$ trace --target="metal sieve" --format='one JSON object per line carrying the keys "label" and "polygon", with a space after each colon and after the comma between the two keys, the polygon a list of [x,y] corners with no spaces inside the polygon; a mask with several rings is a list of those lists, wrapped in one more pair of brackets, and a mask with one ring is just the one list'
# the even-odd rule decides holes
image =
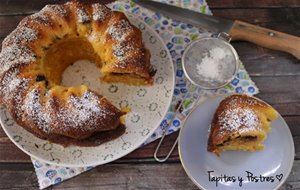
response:
{"label": "metal sieve", "polygon": [[[211,37],[201,38],[193,42],[188,46],[183,54],[182,60],[183,70],[186,76],[192,84],[189,85],[195,85],[203,89],[217,89],[222,87],[231,82],[237,73],[239,66],[239,59],[237,53],[233,47],[229,43],[231,39],[229,35],[225,33],[221,33],[216,37]],[[177,138],[168,154],[163,158],[158,158],[158,152],[170,126],[170,123],[172,123],[177,113],[179,113],[182,108],[182,105],[188,93],[186,93],[181,102],[177,108],[176,111],[168,125],[164,130],[161,138],[155,150],[154,155],[155,160],[159,162],[164,162],[168,159],[175,148],[178,142],[178,136]],[[196,101],[197,103],[200,97],[199,94]]]}
{"label": "metal sieve", "polygon": [[239,68],[239,58],[233,46],[229,43],[230,39],[225,33],[221,33],[216,37],[211,37],[201,38],[195,41],[188,46],[185,51],[183,55],[182,60],[183,70],[187,79],[195,85],[201,88],[206,89],[217,89],[222,87],[232,81],[236,74]]}

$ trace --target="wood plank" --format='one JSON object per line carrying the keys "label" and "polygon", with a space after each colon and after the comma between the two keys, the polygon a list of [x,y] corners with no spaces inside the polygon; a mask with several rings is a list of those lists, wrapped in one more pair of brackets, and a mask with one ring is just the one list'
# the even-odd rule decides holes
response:
{"label": "wood plank", "polygon": [[[84,177],[80,177],[80,181],[72,179],[66,182],[53,187],[53,189],[79,189],[91,186],[102,187],[104,184],[105,189],[114,189],[117,187],[111,186],[109,182],[113,179],[109,179],[105,176],[116,176],[122,182],[117,186],[121,189],[197,189],[196,187],[188,177],[180,164],[160,164],[146,165],[138,165],[135,167],[124,167],[117,164],[116,169],[112,174],[107,174],[107,172],[111,172],[111,169],[106,170],[106,168],[101,166],[97,172],[93,171],[86,173]],[[299,177],[300,165],[298,160],[293,167],[293,173],[288,178],[286,184],[280,189],[287,189],[288,186],[291,189],[295,189],[300,186],[296,184],[300,181]],[[104,183],[96,179],[101,176],[105,178]],[[123,173],[129,174],[132,178],[128,177],[124,179]],[[122,186],[123,181],[127,186]],[[135,170],[132,173],[131,170]],[[109,186],[105,185],[109,183]],[[99,174],[98,172],[103,172]],[[113,167],[114,165],[110,166]]]}
{"label": "wood plank", "polygon": [[[272,29],[298,36],[300,36],[300,26],[297,22],[300,17],[300,8],[279,8],[277,9],[235,9],[217,10],[213,10],[214,14],[221,17],[232,19],[240,19],[240,20],[255,24]],[[1,25],[0,37],[4,37],[8,35],[17,25],[19,21],[27,15],[16,15],[12,16],[0,16],[0,27]]]}
{"label": "wood plank", "polygon": [[300,26],[297,20],[299,20],[300,16],[300,8],[280,8],[276,9],[223,9],[217,10],[219,9],[212,10],[215,16],[217,16],[233,20],[237,20],[236,19],[254,24],[264,27],[279,31],[293,35],[300,36],[300,29],[299,31]]}
{"label": "wood plank", "polygon": [[[300,2],[296,0],[291,0],[281,1],[273,0],[255,1],[233,0],[224,0],[221,2],[218,0],[207,0],[208,5],[212,9],[224,9],[235,8],[233,9],[242,8],[275,8],[290,7],[288,8],[296,7],[300,7]],[[1,3],[0,10],[0,15],[23,14],[27,14],[35,12],[39,10],[47,4],[61,3],[65,2],[65,0],[61,1],[57,0],[43,0],[45,1],[35,0],[27,1],[25,2],[21,0],[5,0],[5,1]],[[112,0],[102,0],[101,2],[105,4],[105,3],[112,2]],[[89,0],[87,1],[90,2],[100,2],[95,0],[94,1],[90,0]]]}
{"label": "wood plank", "polygon": [[299,86],[300,76],[289,76],[275,77],[271,77],[253,76],[252,78],[260,90],[260,93],[256,96],[266,101],[271,104],[274,108],[278,110],[281,115],[286,116],[295,116],[300,114],[300,91]]}
{"label": "wood plank", "polygon": [[34,189],[38,189],[38,183],[34,169],[31,163],[23,164],[13,163],[15,164],[0,164],[0,189],[27,189],[29,190]]}
{"label": "wood plank", "polygon": [[254,44],[246,42],[232,42],[232,44],[236,50],[238,54],[240,59],[244,64],[248,72],[252,76],[269,76],[267,77],[276,76],[291,76],[300,75],[300,70],[299,63],[300,65],[300,60],[298,60],[293,56],[287,53],[272,50],[260,47]]}
{"label": "wood plank", "polygon": [[[186,174],[180,163],[164,164],[157,163],[151,164],[115,164],[113,163],[100,166],[92,170],[64,182],[51,187],[50,189],[78,189],[78,190],[95,188],[100,189],[146,189],[184,189],[189,190],[197,188]],[[22,188],[31,189],[37,189],[38,184],[31,164],[0,164],[0,185],[1,189],[18,189]],[[295,190],[299,188],[300,176],[300,160],[295,160],[292,171],[287,180],[279,190]]]}
{"label": "wood plank", "polygon": [[[4,137],[0,137],[0,163],[3,162],[30,162],[30,157],[13,144],[8,137],[4,134],[3,135],[3,131],[0,127],[0,132],[2,132],[3,136]],[[142,148],[138,149],[130,154],[122,158],[121,162],[135,162],[144,161],[141,159],[147,159],[150,161],[154,161],[153,156],[154,151],[156,146],[157,146],[158,141],[153,142],[147,145]],[[167,136],[164,142],[161,147],[161,150],[158,155],[160,156],[164,156],[170,149],[170,148],[177,137],[178,133],[177,133]],[[170,161],[178,161],[179,159],[177,147],[170,158]]]}
{"label": "wood plank", "polygon": [[254,24],[269,24],[273,22],[289,22],[291,25],[291,22],[296,23],[297,23],[297,19],[299,16],[299,11],[298,11],[300,8],[281,8],[271,9],[267,8],[255,9],[249,9],[237,8],[235,9],[212,9],[214,16],[217,16],[233,20],[237,19],[248,22]]}
{"label": "wood plank", "polygon": [[0,15],[20,14],[29,14],[37,11],[38,10],[39,10],[47,4],[52,4],[57,3],[60,1],[58,0],[45,0],[41,1],[37,0],[26,1],[18,0],[4,0],[1,2],[0,11]]}
{"label": "wood plank", "polygon": [[21,15],[23,16],[17,15],[19,16],[0,16],[0,24],[1,28],[0,33],[0,37],[3,39],[5,37],[15,29],[20,21],[25,17],[28,15]]}
{"label": "wood plank", "polygon": [[300,141],[300,136],[297,136],[293,138],[295,149],[295,160],[300,160],[300,145],[299,147]]}
{"label": "wood plank", "polygon": [[284,119],[289,127],[289,129],[290,129],[293,136],[300,136],[300,121],[299,117],[295,116],[290,116],[292,117],[284,117]]}
{"label": "wood plank", "polygon": [[[67,1],[68,0],[42,0],[44,1],[36,0],[25,1],[21,0],[5,0],[5,2],[1,2],[0,9],[0,15],[16,15],[27,14],[31,14],[38,11],[48,4],[61,4]],[[82,0],[80,1],[87,2],[99,2],[103,4],[104,4],[114,1],[112,0],[103,0],[99,1],[95,0],[90,0],[84,1],[86,0]]]}
{"label": "wood plank", "polygon": [[[0,127],[0,163],[11,162],[30,162],[30,158],[13,144],[9,139],[4,133]],[[122,162],[122,163],[146,161],[147,160],[151,162],[153,161],[153,154],[158,142],[158,140],[134,151],[117,162]],[[288,125],[294,137],[294,142],[296,151],[296,158],[300,159],[300,116],[293,116],[291,117],[284,117],[284,118]],[[158,155],[161,156],[165,156],[168,152],[173,144],[178,135],[178,132],[174,133],[174,134],[167,136],[162,145],[160,151]],[[171,162],[179,160],[179,156],[177,148],[176,148],[169,160]]]}
{"label": "wood plank", "polygon": [[219,9],[238,8],[270,8],[289,7],[300,7],[300,2],[297,0],[288,0],[284,1],[272,0],[265,0],[255,1],[235,0],[221,0],[223,1],[215,0],[207,0],[208,6],[215,9]]}

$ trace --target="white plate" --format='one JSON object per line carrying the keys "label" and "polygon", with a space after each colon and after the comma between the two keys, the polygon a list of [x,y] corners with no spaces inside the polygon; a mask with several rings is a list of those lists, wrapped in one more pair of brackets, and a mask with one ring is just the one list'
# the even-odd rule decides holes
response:
{"label": "white plate", "polygon": [[[185,170],[188,175],[199,188],[204,189],[277,189],[282,185],[290,173],[294,159],[294,143],[289,129],[283,118],[280,115],[271,125],[272,129],[264,143],[266,149],[254,152],[234,151],[221,152],[221,157],[218,157],[214,154],[207,152],[208,129],[214,113],[221,100],[225,99],[226,95],[219,95],[208,99],[198,105],[190,114],[186,120],[184,126],[180,131],[179,144],[179,152],[181,161]],[[234,183],[232,177],[231,181],[224,182],[224,174],[228,177],[234,176],[236,181]],[[248,180],[248,176],[252,175],[257,176],[258,181]],[[269,181],[261,181],[259,176],[269,177]],[[223,181],[219,181],[216,186],[217,177],[223,177]],[[240,185],[238,178],[243,180]],[[209,177],[209,171],[211,171]]]}
{"label": "white plate", "polygon": [[78,85],[82,83],[86,84],[94,90],[98,91],[109,99],[114,104],[119,107],[129,106],[132,110],[126,117],[126,131],[124,135],[112,141],[108,142],[96,147],[85,147],[71,146],[66,148],[57,144],[51,144],[44,140],[39,139],[16,124],[3,106],[0,110],[0,115],[1,123],[6,133],[13,142],[22,150],[29,155],[48,163],[64,166],[90,166],[104,164],[110,162],[126,155],[136,149],[146,140],[147,140],[159,125],[166,113],[171,102],[174,89],[174,70],[172,60],[168,50],[158,35],[142,21],[129,15],[130,22],[141,29],[145,46],[151,51],[151,63],[157,70],[154,80],[154,85],[146,87],[143,86],[137,87],[120,84],[104,84],[99,82],[99,70],[92,64],[88,64],[79,72],[75,72],[80,66],[75,65],[67,69],[72,74],[68,75],[66,70],[64,76],[74,77],[62,82],[66,85]]}

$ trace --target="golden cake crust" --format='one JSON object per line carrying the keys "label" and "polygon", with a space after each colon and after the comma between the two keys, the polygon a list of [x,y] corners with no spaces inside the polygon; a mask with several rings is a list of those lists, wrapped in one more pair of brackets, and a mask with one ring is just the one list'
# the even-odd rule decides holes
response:
{"label": "golden cake crust", "polygon": [[[120,135],[124,132],[124,126],[120,123],[120,119],[125,113],[114,106],[104,97],[84,86],[74,87],[65,87],[60,85],[61,75],[65,68],[78,59],[90,59],[101,66],[101,72],[108,75],[113,74],[138,76],[146,84],[152,84],[153,80],[151,74],[150,55],[143,45],[140,30],[131,24],[123,13],[112,11],[102,4],[83,4],[76,1],[72,1],[61,5],[47,5],[41,11],[23,19],[14,31],[4,39],[0,56],[0,104],[4,104],[16,122],[23,127],[41,138],[66,145],[71,144],[88,145],[97,145],[105,139],[115,138],[116,135],[112,135],[114,130]],[[101,138],[96,144],[86,140],[88,137]],[[105,132],[108,136],[103,135],[99,135],[100,132]],[[84,138],[86,143],[80,143]]]}
{"label": "golden cake crust", "polygon": [[262,101],[250,96],[242,94],[235,94],[227,97],[221,101],[215,113],[211,124],[208,141],[207,150],[214,153],[219,156],[221,151],[226,150],[244,150],[253,151],[265,148],[262,143],[266,139],[267,134],[270,130],[270,122],[276,118],[277,118],[278,114],[271,106]]}

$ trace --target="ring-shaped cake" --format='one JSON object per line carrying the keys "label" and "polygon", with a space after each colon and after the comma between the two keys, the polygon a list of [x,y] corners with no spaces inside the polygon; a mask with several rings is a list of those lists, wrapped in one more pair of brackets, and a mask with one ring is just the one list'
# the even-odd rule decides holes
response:
{"label": "ring-shaped cake", "polygon": [[61,85],[62,74],[67,67],[77,60],[86,59],[93,61],[99,66],[101,73],[105,76],[100,79],[106,82],[122,82],[132,85],[151,85],[153,81],[153,71],[150,64],[150,53],[143,45],[141,31],[131,24],[123,13],[112,11],[102,4],[83,4],[76,1],[72,1],[61,5],[47,5],[41,11],[23,19],[12,33],[4,39],[0,56],[0,103],[5,105],[15,121],[22,127],[41,138],[65,145],[73,144],[83,146],[94,146],[119,136],[124,133],[123,117],[126,113],[113,105],[106,98],[83,85],[76,87],[66,87]]}

